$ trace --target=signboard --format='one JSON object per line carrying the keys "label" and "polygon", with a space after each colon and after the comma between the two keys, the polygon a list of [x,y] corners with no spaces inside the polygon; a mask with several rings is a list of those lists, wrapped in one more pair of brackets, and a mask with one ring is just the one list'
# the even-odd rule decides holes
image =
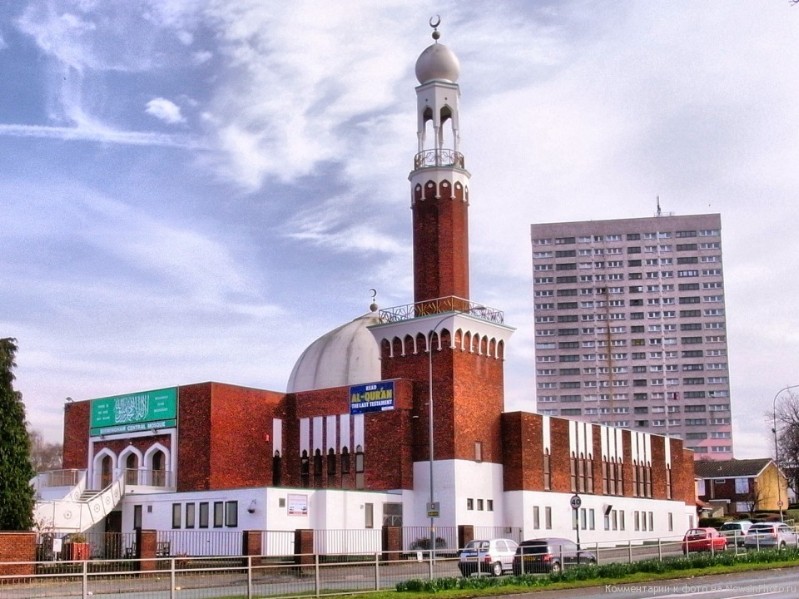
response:
{"label": "signboard", "polygon": [[287,514],[290,516],[306,516],[308,513],[308,496],[301,494],[288,494],[287,499]]}
{"label": "signboard", "polygon": [[394,381],[385,381],[350,387],[350,412],[352,415],[373,412],[392,410],[394,409]]}
{"label": "signboard", "polygon": [[434,518],[439,517],[440,513],[440,506],[439,502],[427,502],[427,516],[430,518]]}
{"label": "signboard", "polygon": [[148,391],[91,400],[90,417],[90,432],[92,436],[143,431],[154,429],[172,428],[176,427],[177,409],[177,387],[158,390]]}
{"label": "signboard", "polygon": [[578,495],[574,494],[570,499],[570,504],[572,508],[572,509],[576,510],[580,508],[582,501],[581,503],[581,499]]}

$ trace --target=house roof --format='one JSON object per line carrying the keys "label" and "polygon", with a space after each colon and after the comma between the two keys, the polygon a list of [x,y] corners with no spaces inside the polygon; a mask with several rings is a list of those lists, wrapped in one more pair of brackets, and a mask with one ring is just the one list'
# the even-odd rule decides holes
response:
{"label": "house roof", "polygon": [[761,458],[757,459],[747,459],[719,461],[696,461],[694,465],[696,478],[702,479],[723,478],[750,477],[757,477],[773,460],[770,458]]}

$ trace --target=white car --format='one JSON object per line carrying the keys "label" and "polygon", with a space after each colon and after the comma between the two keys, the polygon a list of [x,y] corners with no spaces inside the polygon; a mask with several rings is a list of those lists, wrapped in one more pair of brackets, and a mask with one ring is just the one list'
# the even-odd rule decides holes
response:
{"label": "white car", "polygon": [[738,521],[733,521],[725,522],[722,526],[718,528],[718,532],[722,535],[726,537],[728,541],[728,545],[732,545],[743,546],[745,537],[749,529],[752,525],[752,522],[747,520],[740,520]]}
{"label": "white car", "polygon": [[786,524],[781,522],[760,522],[752,525],[749,529],[744,539],[744,546],[748,549],[776,548],[781,549],[788,547],[797,547],[799,544],[799,537],[795,531]]}
{"label": "white car", "polygon": [[472,540],[460,552],[458,566],[463,576],[469,576],[474,573],[481,574],[491,574],[495,576],[499,576],[506,572],[512,571],[513,565],[513,559],[518,545],[514,540],[503,538],[486,540]]}

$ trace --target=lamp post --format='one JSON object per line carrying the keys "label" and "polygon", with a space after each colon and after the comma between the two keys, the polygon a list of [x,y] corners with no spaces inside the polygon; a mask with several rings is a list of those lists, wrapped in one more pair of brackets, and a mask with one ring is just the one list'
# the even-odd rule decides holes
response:
{"label": "lamp post", "polygon": [[781,493],[781,486],[779,462],[777,421],[776,412],[776,402],[778,398],[782,393],[791,389],[799,387],[799,385],[789,385],[779,390],[775,395],[773,401],[773,426],[772,431],[774,435],[775,455],[775,462],[778,470],[776,478],[777,478],[778,498],[778,506],[780,514],[780,520],[783,521],[783,505]]}
{"label": "lamp post", "polygon": [[432,362],[433,346],[432,344],[433,336],[440,325],[450,318],[450,314],[437,322],[433,328],[428,332],[428,388],[429,398],[428,405],[429,411],[428,415],[429,419],[429,481],[430,491],[429,502],[427,511],[430,518],[430,574],[432,579],[435,544],[435,520],[438,510],[434,500],[434,422],[433,369]]}

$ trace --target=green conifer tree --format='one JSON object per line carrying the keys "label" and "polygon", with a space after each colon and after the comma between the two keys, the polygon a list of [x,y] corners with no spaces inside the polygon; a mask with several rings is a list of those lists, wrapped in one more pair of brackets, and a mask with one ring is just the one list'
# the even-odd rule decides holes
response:
{"label": "green conifer tree", "polygon": [[26,425],[25,409],[21,394],[13,389],[14,374],[12,370],[16,365],[14,361],[17,349],[16,339],[6,338],[0,340],[0,530],[22,531],[33,529],[34,491],[29,482],[35,473],[30,461],[30,441]]}

